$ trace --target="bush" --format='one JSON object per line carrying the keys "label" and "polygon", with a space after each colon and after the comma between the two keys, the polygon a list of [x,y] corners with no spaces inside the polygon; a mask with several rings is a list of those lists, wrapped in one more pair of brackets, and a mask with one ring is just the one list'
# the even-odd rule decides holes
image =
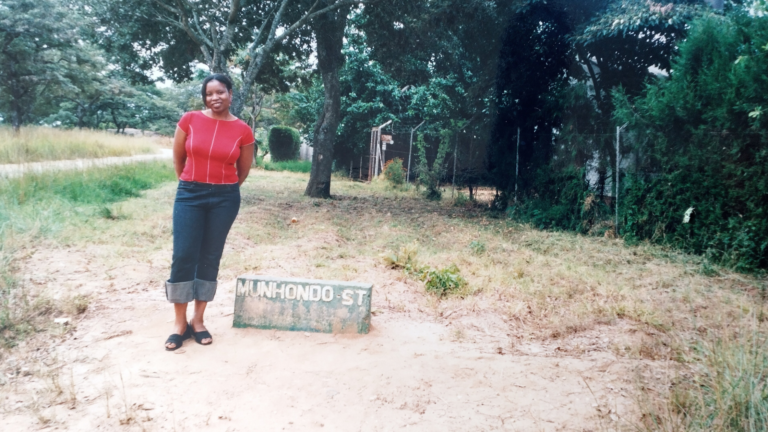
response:
{"label": "bush", "polygon": [[384,176],[391,186],[396,187],[402,186],[405,182],[405,171],[403,167],[403,163],[402,159],[398,158],[394,158],[386,163],[383,171]]}
{"label": "bush", "polygon": [[300,150],[301,142],[299,132],[293,128],[285,126],[275,126],[270,131],[268,139],[268,145],[272,162],[293,161],[298,159]]}
{"label": "bush", "polygon": [[440,297],[443,297],[451,294],[455,294],[467,284],[466,280],[461,276],[459,268],[454,264],[450,266],[442,269],[428,269],[422,272],[422,279],[424,279],[426,291],[433,293]]}

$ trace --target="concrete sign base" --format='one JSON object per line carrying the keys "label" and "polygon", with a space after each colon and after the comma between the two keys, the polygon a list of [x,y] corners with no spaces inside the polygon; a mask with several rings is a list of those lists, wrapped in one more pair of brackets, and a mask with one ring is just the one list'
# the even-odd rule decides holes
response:
{"label": "concrete sign base", "polygon": [[333,333],[353,333],[368,334],[370,325],[372,284],[364,284],[347,282],[284,278],[254,275],[245,275],[238,278],[237,282],[234,315],[234,328],[253,327],[263,329]]}

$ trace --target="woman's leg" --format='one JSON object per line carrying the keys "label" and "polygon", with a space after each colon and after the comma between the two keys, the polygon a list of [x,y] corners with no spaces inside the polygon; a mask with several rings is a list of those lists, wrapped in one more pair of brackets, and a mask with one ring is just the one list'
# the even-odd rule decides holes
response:
{"label": "woman's leg", "polygon": [[[229,231],[238,213],[240,205],[240,195],[238,186],[233,186],[232,188],[220,191],[213,200],[212,206],[208,211],[196,274],[195,287],[195,314],[191,322],[195,333],[206,330],[204,323],[204,312],[208,302],[213,300],[216,290],[220,261]],[[201,342],[204,344],[211,342],[207,339]]]}
{"label": "woman's leg", "polygon": [[[166,295],[169,302],[173,303],[175,316],[174,329],[175,334],[183,335],[186,330],[187,324],[186,316],[187,304],[194,299],[194,280],[203,237],[203,230],[206,222],[205,201],[203,196],[194,188],[180,184],[175,201],[173,213],[173,254],[170,279],[166,283]],[[175,348],[175,344],[169,343],[166,348]]]}

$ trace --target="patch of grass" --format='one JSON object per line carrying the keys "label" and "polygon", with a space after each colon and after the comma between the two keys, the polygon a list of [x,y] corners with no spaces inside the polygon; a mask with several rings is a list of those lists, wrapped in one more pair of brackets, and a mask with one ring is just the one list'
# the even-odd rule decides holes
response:
{"label": "patch of grass", "polygon": [[473,254],[478,255],[482,255],[486,253],[486,245],[484,242],[473,240],[469,245],[469,247]]}
{"label": "patch of grass", "polygon": [[0,164],[14,164],[45,161],[126,156],[158,152],[161,138],[145,137],[134,137],[101,131],[85,130],[65,130],[46,127],[23,127],[17,136],[10,127],[0,127]]}
{"label": "patch of grass", "polygon": [[261,158],[257,158],[256,165],[267,171],[273,171],[282,172],[284,171],[300,173],[310,173],[311,171],[312,161],[304,161],[298,160],[274,162],[270,161],[265,161]]}
{"label": "patch of grass", "polygon": [[387,266],[394,269],[401,269],[407,274],[422,280],[425,284],[426,291],[434,294],[439,297],[443,297],[460,293],[461,289],[467,286],[467,282],[461,275],[459,268],[454,264],[447,267],[438,269],[426,266],[419,265],[417,257],[418,251],[418,243],[412,243],[400,247],[398,252],[391,252],[383,254],[382,258]]}
{"label": "patch of grass", "polygon": [[768,338],[756,318],[752,330],[730,335],[726,332],[720,332],[701,337],[690,344],[688,357],[683,360],[692,367],[687,376],[679,376],[673,380],[669,391],[656,401],[650,402],[648,396],[640,403],[644,410],[642,429],[646,430],[705,431],[740,431],[748,432],[768,430],[768,356]]}
{"label": "patch of grass", "polygon": [[122,219],[122,213],[118,208],[110,207],[113,203],[137,196],[143,191],[174,179],[173,169],[165,162],[151,162],[138,164],[89,169],[85,171],[66,171],[27,175],[12,179],[0,179],[0,346],[9,347],[28,336],[46,327],[50,315],[57,311],[70,315],[76,315],[84,312],[88,304],[87,299],[78,297],[56,303],[31,291],[29,285],[16,276],[18,258],[27,250],[42,239],[64,231],[64,227],[93,226],[94,220],[106,217],[105,209],[109,210],[110,219]]}

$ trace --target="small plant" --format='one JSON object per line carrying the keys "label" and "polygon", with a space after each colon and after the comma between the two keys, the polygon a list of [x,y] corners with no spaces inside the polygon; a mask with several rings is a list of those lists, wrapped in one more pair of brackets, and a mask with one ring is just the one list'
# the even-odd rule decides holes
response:
{"label": "small plant", "polygon": [[403,167],[403,160],[399,158],[395,158],[390,160],[385,164],[383,172],[384,176],[391,186],[396,188],[402,186],[405,182],[405,171]]}
{"label": "small plant", "polygon": [[442,297],[458,293],[460,289],[467,285],[466,280],[461,276],[459,268],[454,264],[448,267],[441,269],[436,269],[426,266],[420,266],[417,259],[418,249],[418,245],[416,242],[400,247],[398,252],[390,252],[381,256],[387,266],[393,269],[402,269],[406,274],[424,281],[425,285],[426,291],[430,292]]}
{"label": "small plant", "polygon": [[408,272],[418,272],[419,267],[417,259],[418,249],[418,244],[415,242],[405,245],[400,247],[398,252],[391,252],[383,255],[382,258],[387,266],[394,269],[402,269]]}
{"label": "small plant", "polygon": [[459,191],[454,200],[454,206],[459,207],[466,207],[471,201],[466,195]]}
{"label": "small plant", "polygon": [[484,242],[476,241],[472,241],[469,245],[469,247],[475,255],[483,255],[486,251],[486,245]]}
{"label": "small plant", "polygon": [[454,263],[450,266],[442,269],[430,269],[426,270],[421,274],[424,281],[427,292],[433,293],[440,297],[444,297],[448,295],[456,293],[467,284],[466,280],[461,276],[459,268]]}
{"label": "small plant", "polygon": [[128,218],[126,214],[125,214],[120,206],[102,206],[98,211],[100,217],[111,220],[122,220]]}
{"label": "small plant", "polygon": [[60,309],[63,312],[74,316],[83,314],[87,309],[89,305],[89,301],[88,297],[78,294],[70,298],[64,303]]}

